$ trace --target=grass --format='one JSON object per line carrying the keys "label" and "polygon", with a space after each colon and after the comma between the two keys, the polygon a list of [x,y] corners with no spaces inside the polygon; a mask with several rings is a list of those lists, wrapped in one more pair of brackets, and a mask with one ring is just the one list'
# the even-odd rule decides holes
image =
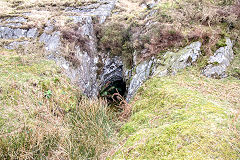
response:
{"label": "grass", "polygon": [[133,111],[132,116],[129,121],[120,130],[120,134],[121,140],[118,147],[115,148],[114,154],[110,155],[111,159],[238,159],[240,154],[240,132],[239,123],[240,101],[239,97],[240,93],[240,82],[232,77],[227,79],[219,80],[209,79],[198,74],[195,69],[190,69],[182,72],[175,77],[171,76],[160,78],[153,78],[147,81],[140,89],[132,102],[133,106]]}
{"label": "grass", "polygon": [[[54,62],[45,59],[41,54],[23,54],[12,51],[1,50],[0,61],[0,107],[0,159],[95,159],[107,157],[111,159],[235,159],[239,158],[240,144],[239,124],[240,82],[232,77],[221,80],[209,79],[200,75],[196,68],[191,68],[182,72],[175,76],[149,79],[140,89],[132,102],[132,115],[127,123],[122,126],[118,133],[120,140],[115,139],[115,123],[112,119],[111,113],[109,114],[106,102],[102,100],[88,100],[81,96],[78,91],[63,74]],[[114,148],[110,149],[116,142],[120,142]]]}
{"label": "grass", "polygon": [[97,2],[94,0],[39,0],[41,1],[37,0],[1,0],[0,3],[4,4],[5,6],[14,8],[19,9],[23,9],[30,8],[38,6],[39,7],[46,7],[51,6],[55,7],[62,6],[80,6],[85,3],[89,4]]}
{"label": "grass", "polygon": [[100,156],[100,154],[111,146],[113,134],[113,122],[110,117],[108,113],[107,103],[103,101],[95,102],[97,101],[90,101],[86,99],[81,101],[80,107],[77,107],[76,110],[68,115],[68,118],[71,123],[70,124],[71,131],[69,139],[70,139],[72,144],[69,147],[70,156],[69,159],[95,159]]}
{"label": "grass", "polygon": [[236,42],[236,44],[234,48],[234,52],[235,56],[234,54],[234,59],[231,65],[228,69],[228,74],[233,76],[239,79],[240,79],[240,65],[239,67],[240,61],[240,45],[239,47],[240,43],[238,42]]}
{"label": "grass", "polygon": [[[28,53],[1,50],[0,56],[0,159],[98,159],[108,157],[108,159],[239,159],[240,151],[239,100],[240,90],[240,82],[232,77],[221,80],[209,79],[200,75],[196,68],[185,70],[174,77],[170,76],[161,78],[154,77],[145,83],[139,90],[133,101],[132,115],[127,123],[123,125],[119,131],[119,145],[109,149],[116,142],[115,123],[105,101],[101,100],[89,100],[83,97],[80,92],[63,74],[53,61],[46,60],[43,55],[39,54],[33,50]],[[153,9],[144,9],[139,6],[144,1],[130,0],[120,0],[116,8],[115,13],[103,27],[103,35],[98,37],[104,51],[110,51],[115,55],[122,54],[131,68],[134,50],[139,61],[180,45],[178,41],[174,42],[179,36],[183,44],[198,40],[203,42],[203,49],[205,54],[216,49],[211,47],[217,45],[220,47],[225,45],[223,39],[226,35],[239,42],[238,38],[239,30],[239,13],[238,6],[234,9],[233,1],[214,1],[204,0],[200,2],[196,0],[191,1],[185,0],[179,1],[163,0]],[[66,6],[80,6],[84,3],[93,3],[97,1],[69,1],[53,0],[32,1],[0,0],[0,16],[20,16],[22,12],[27,12],[35,9],[40,11],[28,17],[42,24],[46,20],[62,13]],[[236,49],[236,57],[230,70],[232,76],[239,78],[239,53]],[[129,115],[131,107],[126,107],[125,112],[121,116],[124,121]],[[72,60],[78,64],[73,57],[67,57]],[[154,11],[153,16],[147,16]],[[49,12],[42,12],[45,8]],[[119,29],[118,23],[123,25]],[[109,24],[113,25],[109,30]],[[236,15],[231,12],[235,11]]]}
{"label": "grass", "polygon": [[[216,46],[224,46],[224,42],[222,41],[225,37],[229,37],[233,40],[238,41],[240,24],[239,26],[239,0],[225,1],[220,0],[214,1],[204,0],[200,1],[196,0],[191,1],[187,0],[162,0],[154,8],[142,8],[141,5],[144,1],[120,0],[113,12],[119,14],[113,14],[103,26],[108,28],[109,24],[119,24],[117,25],[113,25],[114,29],[112,30],[118,30],[117,26],[123,26],[128,31],[129,43],[132,49],[133,47],[135,52],[128,52],[128,57],[136,55],[137,63],[145,59],[147,59],[170,50],[172,51],[190,44],[192,42],[197,41],[201,41],[203,45],[202,49],[205,55],[210,56],[215,52]],[[115,44],[121,44],[122,42],[122,34],[108,34],[108,32],[103,33],[100,38],[100,42],[111,42],[111,48]],[[109,49],[109,45],[102,45],[106,50]],[[122,48],[117,45],[116,49]],[[114,46],[111,50],[115,50]]]}
{"label": "grass", "polygon": [[53,61],[46,60],[43,55],[37,53],[33,54],[24,54],[13,51],[0,50],[0,55],[0,144],[0,159],[57,159],[61,158],[68,159],[95,159],[111,145],[114,131],[114,125],[109,114],[106,102],[102,100],[88,100],[81,95],[79,90],[65,77],[60,68],[59,69]]}
{"label": "grass", "polygon": [[[45,24],[51,19],[56,19],[60,20],[67,21],[68,12],[67,14],[63,11],[68,7],[79,7],[93,4],[97,2],[96,0],[0,0],[0,16],[1,20],[8,19],[6,18],[13,17],[23,17],[25,18],[29,21],[22,24],[21,28],[29,28],[36,27],[40,29],[44,28],[44,24]],[[55,24],[55,25],[59,26],[63,26],[62,25],[58,20]],[[27,13],[25,12],[30,13],[28,16],[23,14],[23,13]],[[7,24],[7,22],[2,22],[3,25]]]}
{"label": "grass", "polygon": [[[45,60],[44,57],[39,57],[35,55],[18,55],[14,53],[8,53],[0,56],[1,65],[0,63],[1,71],[0,69],[1,75],[0,81],[1,87],[1,106],[8,106],[15,105],[13,106],[36,105],[47,105],[52,107],[58,105],[56,99],[62,100],[61,103],[61,107],[69,107],[76,105],[77,100],[74,94],[74,89],[70,87],[70,83],[68,80],[61,77],[61,70],[55,66],[54,62]],[[53,91],[54,96],[46,97],[43,95],[49,90]],[[28,98],[28,97],[30,92],[32,97]],[[30,100],[27,103],[26,98]]]}

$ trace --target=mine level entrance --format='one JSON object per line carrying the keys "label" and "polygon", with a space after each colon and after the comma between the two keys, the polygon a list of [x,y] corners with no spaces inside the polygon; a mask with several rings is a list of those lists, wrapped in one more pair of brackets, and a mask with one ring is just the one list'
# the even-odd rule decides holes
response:
{"label": "mine level entrance", "polygon": [[100,92],[100,96],[106,98],[109,103],[118,103],[125,98],[126,88],[126,82],[122,79],[124,78],[119,79],[119,78],[113,81],[107,81],[103,87],[102,88]]}

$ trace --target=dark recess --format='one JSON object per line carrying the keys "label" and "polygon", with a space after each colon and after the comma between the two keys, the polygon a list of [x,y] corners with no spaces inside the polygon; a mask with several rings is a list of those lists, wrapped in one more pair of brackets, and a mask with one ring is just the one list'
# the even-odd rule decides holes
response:
{"label": "dark recess", "polygon": [[[102,97],[106,98],[109,103],[119,103],[122,99],[123,98],[125,98],[126,90],[126,82],[122,79],[118,79],[113,81],[108,81],[102,88],[100,92],[100,97]],[[119,98],[117,97],[121,97],[121,100]]]}

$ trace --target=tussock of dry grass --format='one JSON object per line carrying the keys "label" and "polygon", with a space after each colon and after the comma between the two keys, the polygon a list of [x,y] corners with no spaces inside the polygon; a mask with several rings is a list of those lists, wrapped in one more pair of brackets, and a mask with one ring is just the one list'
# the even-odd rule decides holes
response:
{"label": "tussock of dry grass", "polygon": [[8,4],[8,2],[4,0],[0,0],[0,16],[3,15],[5,15],[12,12],[13,11],[13,7],[12,9],[9,2]]}

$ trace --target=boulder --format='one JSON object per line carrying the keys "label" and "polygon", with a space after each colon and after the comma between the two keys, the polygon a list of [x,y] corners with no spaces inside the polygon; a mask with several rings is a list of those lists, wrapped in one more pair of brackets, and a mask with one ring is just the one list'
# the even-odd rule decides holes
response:
{"label": "boulder", "polygon": [[226,74],[227,68],[230,64],[234,58],[233,48],[233,44],[231,40],[228,38],[226,38],[226,46],[222,47],[221,47],[215,52],[213,56],[210,57],[208,64],[204,69],[202,72],[206,77],[217,78],[223,78],[227,77],[227,72]]}
{"label": "boulder", "polygon": [[174,75],[180,70],[192,65],[193,63],[197,61],[201,54],[201,42],[194,42],[188,46],[175,53],[173,52],[169,52],[165,53],[161,59],[157,59],[156,62],[155,60],[156,66],[153,71],[154,73],[152,74],[159,76]]}

